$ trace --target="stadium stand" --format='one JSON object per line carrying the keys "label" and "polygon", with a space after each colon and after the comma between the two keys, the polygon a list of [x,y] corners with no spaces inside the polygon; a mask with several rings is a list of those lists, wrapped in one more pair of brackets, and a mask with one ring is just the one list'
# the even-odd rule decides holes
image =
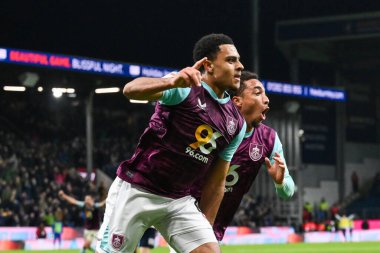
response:
{"label": "stadium stand", "polygon": [[[84,99],[61,98],[57,101],[49,95],[30,93],[23,94],[1,94],[0,105],[0,186],[1,190],[0,199],[0,226],[37,226],[43,221],[48,227],[53,223],[55,209],[62,208],[64,213],[64,225],[76,227],[83,225],[82,210],[74,206],[70,206],[60,201],[57,195],[58,190],[62,189],[69,194],[79,199],[83,199],[86,194],[90,193],[100,199],[105,198],[107,191],[106,186],[102,184],[95,185],[96,181],[91,182],[79,175],[79,170],[86,167],[86,156]],[[143,129],[147,121],[146,114],[130,105],[128,111],[113,102],[115,98],[106,98],[106,102],[111,108],[104,108],[95,104],[94,117],[95,121],[94,146],[94,167],[102,170],[111,178],[115,178],[115,172],[120,161],[129,156],[137,142],[137,136]],[[96,102],[100,104],[105,103],[104,99],[99,98]],[[146,106],[148,111],[152,106]]]}

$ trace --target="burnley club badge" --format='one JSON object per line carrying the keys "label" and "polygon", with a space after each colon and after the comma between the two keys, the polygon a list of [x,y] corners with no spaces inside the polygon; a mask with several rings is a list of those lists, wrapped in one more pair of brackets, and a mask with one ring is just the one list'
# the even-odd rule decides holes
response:
{"label": "burnley club badge", "polygon": [[263,145],[258,144],[254,143],[250,143],[249,154],[250,158],[254,161],[258,161],[262,157],[263,153]]}
{"label": "burnley club badge", "polygon": [[120,251],[124,243],[124,235],[116,234],[112,234],[112,247],[117,250]]}
{"label": "burnley club badge", "polygon": [[237,128],[237,125],[238,121],[229,116],[227,116],[227,129],[229,134],[232,135],[234,134]]}

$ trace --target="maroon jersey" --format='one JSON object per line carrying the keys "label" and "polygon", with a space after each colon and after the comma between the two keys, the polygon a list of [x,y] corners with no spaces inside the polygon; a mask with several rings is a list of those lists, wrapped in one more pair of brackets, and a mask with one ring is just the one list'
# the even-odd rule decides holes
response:
{"label": "maroon jersey", "polygon": [[[220,242],[223,238],[225,231],[232,220],[236,212],[245,193],[247,193],[256,177],[262,164],[265,162],[265,157],[270,157],[275,143],[276,132],[271,128],[261,123],[260,126],[256,128],[251,136],[244,138],[233,157],[226,180],[225,193],[213,226],[214,231],[217,238]],[[192,195],[199,199],[201,192],[201,187],[202,183],[198,182],[192,189]]]}
{"label": "maroon jersey", "polygon": [[99,209],[97,205],[95,204],[93,207],[89,208],[86,206],[84,206],[84,211],[85,219],[84,228],[88,230],[99,230],[100,225],[99,222]]}
{"label": "maroon jersey", "polygon": [[121,179],[138,186],[158,195],[174,198],[180,198],[190,194],[190,188],[196,180],[204,176],[207,170],[221,151],[223,151],[239,133],[245,124],[243,117],[230,100],[225,103],[220,103],[201,85],[200,87],[192,87],[187,97],[179,104],[170,106],[157,103],[156,108],[147,128],[142,135],[132,158],[120,164],[117,174]]}

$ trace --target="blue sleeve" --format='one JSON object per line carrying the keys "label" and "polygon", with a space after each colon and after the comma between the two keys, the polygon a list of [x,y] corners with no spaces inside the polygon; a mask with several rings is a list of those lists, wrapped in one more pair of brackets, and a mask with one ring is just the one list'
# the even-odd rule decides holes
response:
{"label": "blue sleeve", "polygon": [[244,122],[244,124],[239,134],[236,136],[234,138],[231,142],[219,155],[219,157],[226,161],[231,161],[234,154],[241,143],[245,135],[246,129],[246,122]]}
{"label": "blue sleeve", "polygon": [[80,207],[84,207],[84,201],[78,201],[77,200],[76,205]]}
{"label": "blue sleeve", "polygon": [[292,197],[294,193],[295,189],[295,184],[292,178],[289,173],[284,156],[282,146],[282,144],[277,134],[276,132],[274,147],[270,157],[270,161],[272,165],[274,163],[274,159],[273,158],[276,152],[279,154],[285,165],[285,171],[284,180],[282,184],[275,184],[276,192],[279,197],[283,199],[288,199]]}
{"label": "blue sleeve", "polygon": [[185,100],[188,95],[189,95],[191,88],[175,88],[171,89],[163,91],[163,95],[162,96],[159,100],[160,103],[166,105],[176,105],[180,103]]}

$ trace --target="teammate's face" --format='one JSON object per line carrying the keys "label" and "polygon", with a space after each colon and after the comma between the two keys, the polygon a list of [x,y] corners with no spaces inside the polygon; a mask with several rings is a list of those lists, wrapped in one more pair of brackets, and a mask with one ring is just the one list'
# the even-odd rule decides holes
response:
{"label": "teammate's face", "polygon": [[245,81],[246,87],[240,96],[233,97],[234,104],[235,103],[244,117],[247,123],[249,128],[256,127],[263,121],[266,119],[266,114],[269,109],[269,100],[266,95],[265,90],[262,84],[259,80],[255,79],[252,79]]}
{"label": "teammate's face", "polygon": [[219,46],[220,50],[218,53],[216,59],[212,60],[210,66],[209,64],[208,72],[212,75],[214,83],[217,89],[222,93],[226,90],[231,89],[236,89],[239,87],[241,72],[244,68],[244,67],[240,61],[240,56],[235,46],[228,44],[224,44]]}
{"label": "teammate's face", "polygon": [[94,205],[94,201],[92,197],[88,195],[86,197],[85,195],[85,200],[84,201],[86,205],[92,207]]}

